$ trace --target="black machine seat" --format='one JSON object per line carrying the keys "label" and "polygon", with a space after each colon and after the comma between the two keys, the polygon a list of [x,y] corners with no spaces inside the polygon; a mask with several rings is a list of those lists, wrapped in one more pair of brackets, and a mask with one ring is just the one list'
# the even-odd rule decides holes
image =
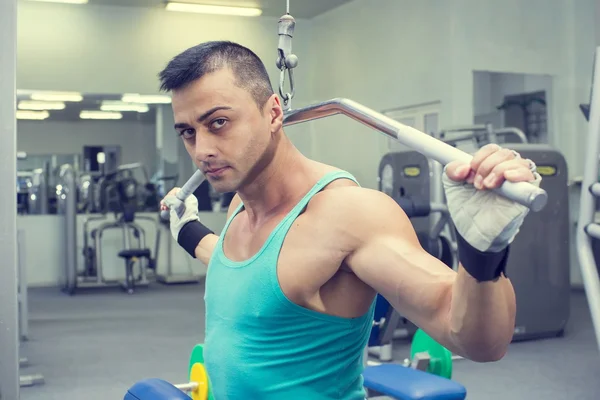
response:
{"label": "black machine seat", "polygon": [[119,252],[118,256],[126,260],[126,279],[125,288],[129,294],[133,294],[134,283],[135,281],[133,275],[133,267],[137,260],[137,259],[141,259],[146,258],[150,261],[152,261],[151,257],[151,253],[150,249],[127,249]]}
{"label": "black machine seat", "polygon": [[150,249],[126,249],[128,250],[123,250],[118,253],[118,257],[124,258],[128,260],[134,258],[146,258],[150,259],[151,253]]}

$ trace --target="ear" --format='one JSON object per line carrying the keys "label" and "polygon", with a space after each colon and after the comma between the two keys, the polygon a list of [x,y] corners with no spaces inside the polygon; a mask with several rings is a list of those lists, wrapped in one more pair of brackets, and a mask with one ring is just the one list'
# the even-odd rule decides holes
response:
{"label": "ear", "polygon": [[283,111],[280,100],[277,94],[273,94],[269,99],[266,104],[267,110],[266,110],[270,118],[271,132],[274,133],[279,131],[283,126]]}

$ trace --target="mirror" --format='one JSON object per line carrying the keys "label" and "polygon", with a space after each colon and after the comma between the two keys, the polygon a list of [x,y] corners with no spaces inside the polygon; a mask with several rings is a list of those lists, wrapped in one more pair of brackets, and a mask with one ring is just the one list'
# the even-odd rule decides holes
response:
{"label": "mirror", "polygon": [[[173,128],[173,119],[169,96],[129,94],[104,94],[51,91],[19,90],[17,96],[17,124],[18,150],[21,156],[18,162],[18,211],[22,214],[57,214],[57,184],[60,168],[65,164],[72,165],[76,174],[78,193],[77,213],[104,213],[114,211],[115,206],[107,198],[111,197],[107,191],[106,176],[120,169],[125,169],[136,182],[139,190],[137,211],[151,212],[157,210],[159,200],[174,186],[181,186],[195,169],[180,139],[176,137]],[[195,194],[198,198],[200,211],[225,211],[232,196],[215,194],[206,182]]]}

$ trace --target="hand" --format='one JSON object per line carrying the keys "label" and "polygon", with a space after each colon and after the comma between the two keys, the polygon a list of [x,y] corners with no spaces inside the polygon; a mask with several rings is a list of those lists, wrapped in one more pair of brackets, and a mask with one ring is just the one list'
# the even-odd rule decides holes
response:
{"label": "hand", "polygon": [[185,210],[181,218],[177,214],[174,210],[175,205],[179,204],[179,200],[175,196],[180,189],[181,188],[174,188],[160,201],[161,211],[169,210],[170,226],[171,234],[177,242],[180,230],[189,222],[199,220],[198,205],[197,198],[192,194],[185,199]]}
{"label": "hand", "polygon": [[513,182],[530,182],[538,187],[542,178],[536,171],[536,165],[530,160],[521,158],[517,152],[508,149],[502,148],[496,144],[488,144],[480,149],[474,156],[470,164],[455,162],[449,163],[446,167],[442,179],[446,195],[449,211],[458,232],[467,242],[480,251],[499,252],[513,241],[530,209],[489,190],[500,187],[505,180]]}

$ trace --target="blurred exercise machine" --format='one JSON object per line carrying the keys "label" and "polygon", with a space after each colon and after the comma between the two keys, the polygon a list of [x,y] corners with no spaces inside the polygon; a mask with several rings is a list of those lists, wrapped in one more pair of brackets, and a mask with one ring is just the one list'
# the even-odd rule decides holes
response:
{"label": "blurred exercise machine", "polygon": [[57,183],[58,175],[61,163],[59,163],[60,159],[68,161],[77,171],[78,159],[77,155],[33,155],[22,152],[17,152],[17,210],[18,214],[36,215],[57,214]]}
{"label": "blurred exercise machine", "polygon": [[[145,194],[140,195],[139,185],[132,172],[138,169],[145,170],[142,164],[137,163],[119,166],[115,171],[100,176],[96,198],[100,200],[93,206],[105,212],[100,216],[88,217],[83,224],[83,243],[84,267],[82,272],[78,271],[76,244],[77,236],[76,215],[78,206],[76,199],[77,187],[74,169],[69,165],[62,165],[60,173],[59,212],[66,217],[66,233],[67,245],[65,271],[63,282],[63,290],[69,294],[74,294],[77,288],[93,288],[111,286],[121,286],[129,293],[133,293],[134,286],[147,286],[149,282],[147,274],[149,270],[155,270],[160,242],[160,230],[156,219],[136,214],[140,209],[144,209],[148,203]],[[109,229],[122,229],[123,250],[119,252],[119,257],[125,260],[125,282],[107,280],[103,274],[102,253],[102,236]],[[146,247],[145,231],[135,220],[149,220],[156,228],[155,251],[153,256],[150,249]],[[91,222],[107,220],[94,229],[90,229]],[[108,221],[106,215],[111,212],[115,215],[115,221]],[[137,245],[132,248],[131,234],[137,241]],[[133,269],[137,264],[139,273],[135,277]],[[93,184],[91,179],[88,187]]]}
{"label": "blurred exercise machine", "polygon": [[18,214],[48,214],[50,204],[48,178],[49,176],[48,165],[43,168],[39,168],[29,171],[17,171],[17,210]]}
{"label": "blurred exercise machine", "polygon": [[570,294],[571,290],[569,245],[570,241],[569,216],[568,174],[567,162],[562,153],[546,144],[517,144],[507,143],[502,146],[518,151],[523,158],[530,159],[536,163],[538,172],[542,177],[541,187],[548,193],[548,203],[544,209],[536,213],[529,213],[522,226],[516,240],[511,245],[507,268],[507,272],[516,293],[517,305],[516,325],[513,340],[526,340],[562,336],[570,315]]}

